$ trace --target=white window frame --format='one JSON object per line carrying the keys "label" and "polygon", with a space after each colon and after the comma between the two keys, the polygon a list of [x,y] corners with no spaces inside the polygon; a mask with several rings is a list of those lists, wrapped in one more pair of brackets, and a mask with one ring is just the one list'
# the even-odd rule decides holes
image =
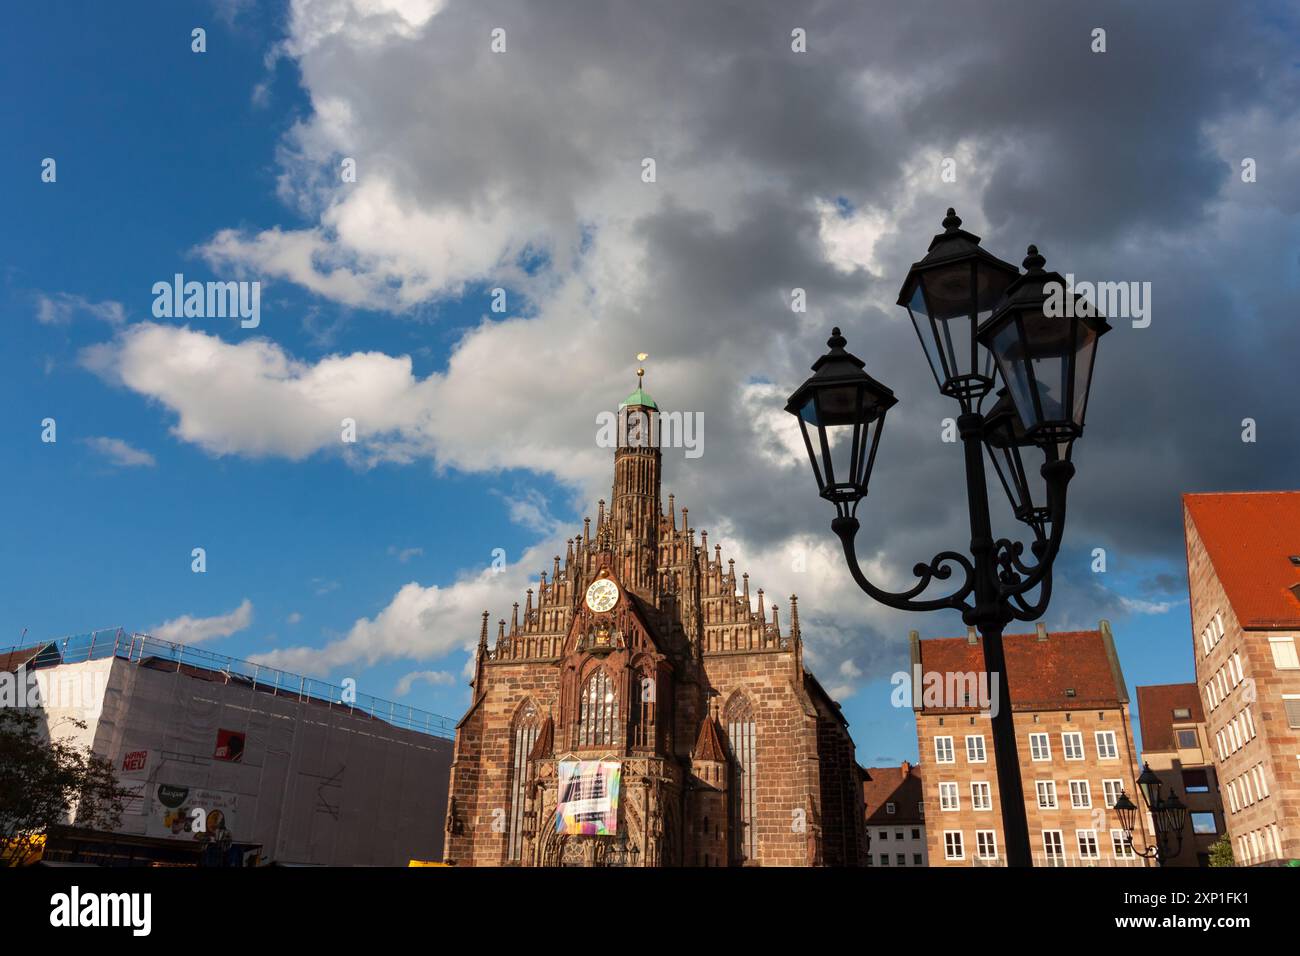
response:
{"label": "white window frame", "polygon": [[[1059,809],[1059,804],[1055,780],[1036,780],[1036,792],[1039,809],[1048,809],[1052,810]],[[1043,800],[1045,792],[1050,798],[1050,803],[1044,804]]]}
{"label": "white window frame", "polygon": [[998,859],[997,835],[995,830],[976,830],[977,843],[976,850],[977,859],[988,860],[994,860]]}
{"label": "white window frame", "polygon": [[[1090,784],[1087,779],[1073,779],[1068,782],[1072,809],[1091,809],[1092,807]],[[1080,792],[1087,802],[1081,803],[1076,799],[1076,784],[1080,786]]]}
{"label": "white window frame", "polygon": [[[955,753],[953,747],[953,738],[950,736],[937,736],[934,738],[935,744],[935,757],[936,763],[943,764],[950,764],[955,763]],[[947,759],[943,759],[946,751]],[[941,742],[945,745],[941,748]]]}
{"label": "white window frame", "polygon": [[1281,670],[1289,670],[1300,669],[1300,656],[1298,656],[1294,637],[1287,636],[1283,637],[1269,637],[1269,643],[1275,668]]}
{"label": "white window frame", "polygon": [[990,783],[983,781],[974,781],[970,783],[972,809],[976,811],[992,811],[991,788]]}
{"label": "white window frame", "polygon": [[[1096,829],[1078,829],[1076,833],[1076,842],[1079,852],[1080,860],[1100,860],[1100,847]],[[1089,838],[1091,843],[1091,853],[1085,853],[1085,837]]]}
{"label": "white window frame", "polygon": [[[943,833],[944,840],[943,844],[944,848],[944,856],[945,860],[965,860],[964,847],[964,841],[962,831],[958,830],[945,830]],[[954,844],[957,852],[953,854]],[[950,840],[951,837],[955,837],[955,841]]]}
{"label": "white window frame", "polygon": [[896,811],[896,804],[892,802],[886,802],[886,811],[887,815],[894,815]]}
{"label": "white window frame", "polygon": [[1108,778],[1102,780],[1103,788],[1103,801],[1106,809],[1113,809],[1117,798],[1120,792],[1126,789],[1123,780],[1119,778]]}
{"label": "white window frame", "polygon": [[1117,859],[1132,859],[1136,857],[1136,853],[1131,843],[1128,842],[1125,832],[1121,829],[1117,828],[1112,828],[1110,832],[1113,856]]}
{"label": "white window frame", "polygon": [[[1075,731],[1061,732],[1063,752],[1067,761],[1081,761],[1085,759],[1083,736],[1081,732]],[[1072,740],[1077,742],[1078,756],[1071,756],[1070,752],[1071,748],[1069,742]]]}
{"label": "white window frame", "polygon": [[[960,797],[958,785],[955,781],[941,781],[939,784],[939,802],[941,811],[946,812],[954,812],[960,810]],[[951,802],[945,796],[945,793],[951,796]],[[944,804],[952,802],[950,806]]]}
{"label": "white window frame", "polygon": [[[980,734],[974,734],[965,736],[967,757],[968,763],[977,763],[982,764],[987,762],[987,752],[985,744],[984,735]],[[972,745],[974,743],[979,756],[972,756]]]}
{"label": "white window frame", "polygon": [[[1042,840],[1045,857],[1049,857],[1057,856],[1063,861],[1065,856],[1063,836],[1063,831],[1059,829],[1044,829],[1042,832]],[[1055,846],[1053,846],[1049,837],[1055,837]]]}
{"label": "white window frame", "polygon": [[1030,733],[1030,740],[1031,760],[1035,762],[1047,762],[1051,760],[1050,734],[1046,733]]}
{"label": "white window frame", "polygon": [[[1109,730],[1099,730],[1094,733],[1099,760],[1119,760],[1117,737],[1115,731]],[[1109,752],[1103,752],[1103,740],[1107,741],[1106,746]]]}

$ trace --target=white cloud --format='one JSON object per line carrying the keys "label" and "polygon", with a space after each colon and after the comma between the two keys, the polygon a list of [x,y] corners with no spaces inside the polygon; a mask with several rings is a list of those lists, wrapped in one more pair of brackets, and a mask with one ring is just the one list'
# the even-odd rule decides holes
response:
{"label": "white cloud", "polygon": [[399,678],[394,690],[394,696],[399,698],[407,695],[416,682],[423,682],[437,686],[449,686],[455,683],[455,676],[449,672],[441,671],[424,670],[410,672]]}
{"label": "white cloud", "polygon": [[52,295],[37,294],[37,320],[43,325],[63,325],[69,323],[80,312],[111,325],[121,325],[126,320],[125,309],[122,303],[110,300],[93,302],[80,295],[65,293],[56,293]]}
{"label": "white cloud", "polygon": [[411,558],[422,555],[424,552],[422,547],[412,547],[400,549],[395,546],[389,546],[388,550],[388,554],[396,556],[399,562],[403,564],[407,563]]}
{"label": "white cloud", "polygon": [[286,619],[286,623],[293,625],[300,623],[302,619],[302,614],[296,611],[289,614]]}
{"label": "white cloud", "polygon": [[159,639],[184,644],[194,644],[204,641],[229,636],[250,627],[253,617],[253,604],[246,597],[238,607],[226,614],[201,619],[187,614],[169,620],[153,629],[153,636]]}
{"label": "white cloud", "polygon": [[1122,608],[1132,613],[1148,615],[1163,615],[1173,608],[1187,603],[1186,599],[1175,601],[1155,601],[1119,596],[1119,603]]}
{"label": "white cloud", "polygon": [[153,467],[157,464],[154,456],[148,452],[135,448],[122,439],[100,436],[85,439],[87,444],[113,464],[122,467]]}

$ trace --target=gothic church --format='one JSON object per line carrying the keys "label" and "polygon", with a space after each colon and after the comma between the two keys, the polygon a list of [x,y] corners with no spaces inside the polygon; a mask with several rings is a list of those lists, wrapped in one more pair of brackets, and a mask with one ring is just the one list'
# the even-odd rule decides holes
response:
{"label": "gothic church", "polygon": [[785,623],[760,589],[751,597],[750,580],[690,525],[688,509],[662,502],[658,406],[639,385],[620,406],[612,497],[569,543],[567,555],[545,573],[489,643],[487,611],[478,643],[470,705],[457,730],[444,844],[447,863],[478,866],[855,866],[863,861],[867,844],[860,773],[845,718],[804,664],[796,596],[791,595]]}

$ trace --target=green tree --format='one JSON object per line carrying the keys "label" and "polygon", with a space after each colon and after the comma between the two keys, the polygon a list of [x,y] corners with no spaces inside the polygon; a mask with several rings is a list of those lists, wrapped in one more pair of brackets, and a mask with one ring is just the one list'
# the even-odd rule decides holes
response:
{"label": "green tree", "polygon": [[1229,837],[1225,832],[1210,848],[1209,857],[1209,866],[1214,867],[1234,867],[1233,851]]}
{"label": "green tree", "polygon": [[[50,827],[75,820],[77,826],[110,831],[120,825],[125,791],[119,785],[110,763],[83,746],[78,746],[56,735],[42,732],[43,712],[30,708],[0,707],[0,866],[15,866],[40,846]],[[69,718],[66,724],[84,731],[85,722]]]}

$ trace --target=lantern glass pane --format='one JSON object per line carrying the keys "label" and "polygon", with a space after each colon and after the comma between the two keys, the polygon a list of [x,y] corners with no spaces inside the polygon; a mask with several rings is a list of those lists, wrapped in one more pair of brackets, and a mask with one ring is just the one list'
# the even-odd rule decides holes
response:
{"label": "lantern glass pane", "polygon": [[976,370],[973,335],[975,314],[974,287],[974,265],[969,261],[959,261],[949,265],[927,270],[921,274],[919,281],[924,287],[933,325],[931,334],[937,337],[938,350],[946,360],[947,375],[939,374],[942,379],[971,374]]}
{"label": "lantern glass pane", "polygon": [[1073,418],[1065,404],[1069,399],[1069,378],[1074,350],[1073,319],[1048,316],[1039,312],[1023,315],[1024,336],[1041,405],[1042,421],[1047,422],[1069,421]]}
{"label": "lantern glass pane", "polygon": [[853,425],[863,417],[864,390],[857,383],[848,385],[821,387],[818,392],[818,407],[819,423],[828,427]]}
{"label": "lantern glass pane", "polygon": [[1080,322],[1078,327],[1077,344],[1074,372],[1074,393],[1072,415],[1075,424],[1082,427],[1086,408],[1090,378],[1098,336],[1095,330],[1086,323]]}
{"label": "lantern glass pane", "polygon": [[931,323],[921,283],[918,282],[908,307],[908,311],[926,355],[927,360],[930,365],[937,384],[941,385],[948,375],[939,354],[933,327]]}
{"label": "lantern glass pane", "polygon": [[993,336],[993,351],[1004,382],[1011,396],[1024,427],[1028,430],[1038,423],[1037,409],[1032,399],[1030,381],[1023,348],[1015,321],[1010,319]]}

